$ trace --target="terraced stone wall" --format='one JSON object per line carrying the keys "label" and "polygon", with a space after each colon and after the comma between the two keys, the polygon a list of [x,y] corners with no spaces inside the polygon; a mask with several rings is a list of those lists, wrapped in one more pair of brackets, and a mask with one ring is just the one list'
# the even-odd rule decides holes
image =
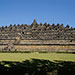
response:
{"label": "terraced stone wall", "polygon": [[17,50],[18,51],[24,51],[29,50],[30,52],[30,50],[34,51],[38,50],[36,51],[75,51],[75,40],[20,40],[18,44],[17,42],[16,44],[17,40],[0,40],[0,50],[1,52],[4,48],[9,47],[12,45],[13,45],[13,48],[11,48],[11,52],[13,49],[13,51]]}
{"label": "terraced stone wall", "polygon": [[57,45],[59,46],[55,45],[50,45],[52,46],[48,45],[15,45],[15,47],[17,50],[18,51],[31,51],[29,50],[36,51],[73,51],[74,53],[75,50],[75,46],[63,46]]}

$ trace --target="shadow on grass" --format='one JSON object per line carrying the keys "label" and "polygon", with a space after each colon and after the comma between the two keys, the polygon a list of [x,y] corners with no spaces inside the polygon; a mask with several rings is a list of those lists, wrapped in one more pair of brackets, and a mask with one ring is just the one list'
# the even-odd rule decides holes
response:
{"label": "shadow on grass", "polygon": [[54,62],[47,60],[33,59],[31,60],[27,60],[22,62],[18,62],[6,61],[1,61],[0,64],[0,75],[75,75],[75,62],[65,61],[59,61],[55,60],[55,62]]}

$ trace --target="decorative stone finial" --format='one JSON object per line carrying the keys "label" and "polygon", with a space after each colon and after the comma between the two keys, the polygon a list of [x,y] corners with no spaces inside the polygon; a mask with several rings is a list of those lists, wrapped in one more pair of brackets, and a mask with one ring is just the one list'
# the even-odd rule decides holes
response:
{"label": "decorative stone finial", "polygon": [[35,18],[32,24],[37,24],[36,20]]}

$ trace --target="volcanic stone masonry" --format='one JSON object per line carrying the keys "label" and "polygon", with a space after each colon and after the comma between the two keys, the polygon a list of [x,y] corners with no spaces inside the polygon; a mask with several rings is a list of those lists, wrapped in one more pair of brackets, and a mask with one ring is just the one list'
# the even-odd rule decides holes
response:
{"label": "volcanic stone masonry", "polygon": [[5,26],[0,27],[0,51],[31,51],[29,50],[36,51],[70,51],[75,52],[75,28],[70,27],[72,28],[70,28],[68,24],[65,28],[62,23],[61,25],[59,24],[56,25],[54,24],[51,25],[46,23],[42,24],[43,23],[38,24],[35,19],[34,19],[33,23],[31,25],[23,24],[19,25],[21,24],[16,25],[15,23],[14,25],[10,24],[10,26],[6,27],[8,26],[3,27]]}

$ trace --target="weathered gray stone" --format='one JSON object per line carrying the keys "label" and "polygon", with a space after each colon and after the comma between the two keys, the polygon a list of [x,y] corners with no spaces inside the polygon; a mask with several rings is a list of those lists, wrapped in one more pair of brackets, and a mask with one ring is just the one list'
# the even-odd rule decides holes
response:
{"label": "weathered gray stone", "polygon": [[[28,49],[32,50],[36,50],[34,49],[39,50],[47,50],[49,51],[54,50],[54,51],[62,49],[63,50],[67,50],[71,49],[73,51],[75,48],[75,28],[70,27],[72,28],[70,28],[68,24],[65,28],[62,23],[61,25],[59,24],[56,25],[54,24],[51,25],[46,23],[42,24],[43,23],[38,24],[35,19],[31,25],[23,24],[19,25],[21,24],[16,25],[15,23],[14,25],[10,24],[10,26],[6,27],[8,26],[3,27],[5,26],[0,27],[0,49],[3,50],[3,49],[6,50],[4,49],[13,50],[21,50],[19,49],[24,50],[30,50]],[[26,48],[23,47],[25,46],[28,46],[29,48],[24,47]],[[54,46],[54,49],[53,47],[49,48],[51,47],[49,46]],[[32,48],[32,46],[34,47],[36,48]],[[18,47],[16,46],[17,44],[18,46]],[[46,47],[46,48],[44,47],[45,45]],[[57,47],[57,48],[55,47],[56,45]],[[19,46],[24,46],[22,47]],[[1,47],[2,45],[2,49]]]}

